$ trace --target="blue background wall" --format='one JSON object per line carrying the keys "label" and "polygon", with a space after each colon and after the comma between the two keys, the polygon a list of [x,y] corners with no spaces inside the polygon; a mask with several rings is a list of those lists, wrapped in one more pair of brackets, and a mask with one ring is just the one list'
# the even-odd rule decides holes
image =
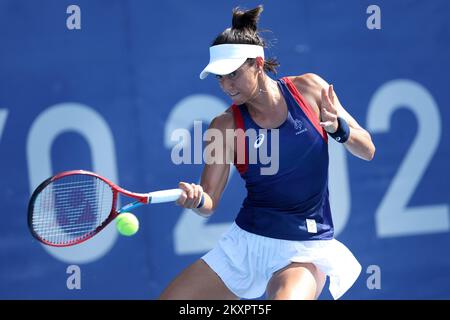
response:
{"label": "blue background wall", "polygon": [[[230,103],[213,78],[201,82],[197,76],[208,60],[208,46],[216,35],[230,25],[232,8],[238,5],[250,8],[262,2],[265,7],[260,24],[273,32],[265,34],[275,45],[266,52],[282,61],[278,76],[315,72],[333,84],[342,103],[361,125],[369,130],[377,147],[376,158],[371,162],[361,161],[335,144],[330,144],[330,186],[338,239],[350,248],[363,266],[363,273],[344,299],[449,299],[450,293],[449,150],[449,112],[450,2],[443,0],[425,1],[241,1],[39,1],[0,0],[0,216],[0,298],[7,299],[154,299],[176,274],[211,248],[236,215],[244,195],[244,186],[237,173],[232,175],[218,210],[208,222],[172,204],[161,204],[136,210],[141,226],[139,233],[131,238],[119,237],[113,227],[84,244],[73,248],[56,250],[43,247],[29,235],[26,223],[28,197],[39,182],[58,171],[81,168],[102,173],[129,190],[142,191],[176,187],[179,181],[198,182],[202,164],[176,165],[172,163],[170,134],[174,128],[191,127],[194,120],[210,120]],[[381,9],[381,30],[368,30],[366,7],[376,3]],[[81,8],[81,30],[68,30],[66,8],[75,3]],[[66,285],[71,264],[81,268],[81,290],[69,290]],[[382,288],[370,290],[367,285],[374,267],[380,270]],[[331,299],[326,288],[321,299]]]}

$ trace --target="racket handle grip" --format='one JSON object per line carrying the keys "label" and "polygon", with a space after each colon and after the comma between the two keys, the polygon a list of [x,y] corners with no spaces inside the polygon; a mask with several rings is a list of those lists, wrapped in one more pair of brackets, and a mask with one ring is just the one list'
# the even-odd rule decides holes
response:
{"label": "racket handle grip", "polygon": [[179,189],[167,189],[169,190],[164,190],[152,192],[149,193],[149,203],[161,203],[175,201],[179,198],[183,190]]}

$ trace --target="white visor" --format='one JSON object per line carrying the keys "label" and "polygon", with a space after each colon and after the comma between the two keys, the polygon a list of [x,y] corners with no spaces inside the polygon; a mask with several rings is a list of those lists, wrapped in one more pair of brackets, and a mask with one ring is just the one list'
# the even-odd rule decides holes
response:
{"label": "white visor", "polygon": [[210,46],[210,59],[209,63],[200,74],[200,79],[206,78],[209,73],[220,75],[225,75],[231,73],[236,70],[249,58],[262,57],[264,60],[264,50],[262,46],[246,44],[220,44],[222,45]]}

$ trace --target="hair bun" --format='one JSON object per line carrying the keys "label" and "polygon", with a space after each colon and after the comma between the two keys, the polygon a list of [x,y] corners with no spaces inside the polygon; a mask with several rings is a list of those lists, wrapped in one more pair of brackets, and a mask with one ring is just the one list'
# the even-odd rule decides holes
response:
{"label": "hair bun", "polygon": [[233,9],[232,29],[237,30],[250,30],[256,32],[257,30],[257,26],[259,19],[259,17],[263,10],[263,6],[260,5],[255,8],[250,10],[242,10],[238,8]]}

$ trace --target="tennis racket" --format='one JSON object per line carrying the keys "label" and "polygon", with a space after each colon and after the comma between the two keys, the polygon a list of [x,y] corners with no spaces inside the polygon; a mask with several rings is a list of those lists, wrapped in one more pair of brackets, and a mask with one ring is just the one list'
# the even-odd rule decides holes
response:
{"label": "tennis racket", "polygon": [[[169,202],[177,200],[182,193],[182,189],[173,189],[144,193],[134,193],[121,188],[105,178],[92,172],[82,170],[64,171],[50,178],[40,184],[33,193],[28,204],[28,226],[33,236],[38,240],[46,245],[60,247],[76,245],[89,239],[101,231],[122,212],[128,211],[145,204]],[[120,194],[136,200],[117,209],[117,201]]]}

